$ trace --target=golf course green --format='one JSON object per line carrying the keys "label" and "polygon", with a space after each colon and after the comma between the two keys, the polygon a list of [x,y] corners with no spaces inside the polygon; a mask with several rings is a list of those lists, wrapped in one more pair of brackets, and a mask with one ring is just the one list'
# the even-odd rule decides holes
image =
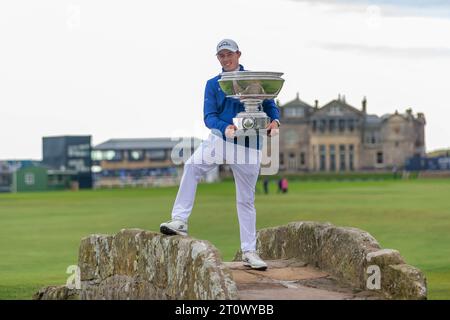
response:
{"label": "golf course green", "polygon": [[[269,184],[269,195],[262,194],[262,182],[258,182],[256,201],[258,229],[285,224],[294,221],[327,221],[336,225],[357,227],[367,231],[375,237],[383,248],[398,249],[407,262],[421,269],[427,277],[429,299],[450,299],[450,180],[434,180],[346,181],[290,181],[288,194],[277,193],[275,180]],[[124,228],[140,228],[159,232],[159,224],[170,219],[171,208],[177,192],[176,186],[164,188],[95,190],[73,192],[65,191],[7,194],[0,194],[0,299],[31,299],[32,295],[39,287],[66,283],[68,266],[77,264],[78,247],[81,238],[94,233],[113,234]],[[196,202],[189,223],[189,232],[192,237],[209,241],[219,249],[224,260],[231,260],[239,246],[239,231],[235,203],[235,189],[232,180],[219,183],[198,185]]]}

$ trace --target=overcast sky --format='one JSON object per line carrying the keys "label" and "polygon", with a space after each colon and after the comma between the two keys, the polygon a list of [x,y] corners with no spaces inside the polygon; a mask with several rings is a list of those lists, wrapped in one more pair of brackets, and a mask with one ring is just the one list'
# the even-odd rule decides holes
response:
{"label": "overcast sky", "polygon": [[279,97],[282,104],[294,99],[297,91],[301,99],[312,104],[316,98],[321,106],[343,93],[348,103],[360,109],[362,97],[367,96],[369,113],[380,115],[412,108],[414,113],[424,112],[427,120],[426,141],[428,151],[450,146],[450,98],[450,1],[394,1],[368,1],[238,0],[221,1],[213,0],[120,1],[6,0],[0,3],[0,159],[23,158],[41,159],[41,137],[56,135],[92,135],[94,146],[111,138],[189,136],[205,137],[208,132],[202,121],[204,87],[206,80],[220,73],[220,66],[215,56],[215,47],[218,41],[227,37],[235,39],[243,52],[241,63],[250,70],[284,72],[285,85]]}

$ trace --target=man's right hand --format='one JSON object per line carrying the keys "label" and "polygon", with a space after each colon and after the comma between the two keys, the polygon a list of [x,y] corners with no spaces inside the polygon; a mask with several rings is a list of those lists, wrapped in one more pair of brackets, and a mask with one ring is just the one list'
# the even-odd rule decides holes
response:
{"label": "man's right hand", "polygon": [[237,129],[238,128],[234,125],[232,124],[228,126],[227,125],[225,132],[225,136],[228,138],[234,138],[235,136],[235,132]]}

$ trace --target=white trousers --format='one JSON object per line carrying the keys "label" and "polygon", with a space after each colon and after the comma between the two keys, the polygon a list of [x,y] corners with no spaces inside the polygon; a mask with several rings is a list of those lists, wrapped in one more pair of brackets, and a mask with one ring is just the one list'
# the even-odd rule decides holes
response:
{"label": "white trousers", "polygon": [[222,163],[228,164],[232,170],[235,181],[237,210],[240,229],[241,251],[256,251],[256,212],[254,204],[255,196],[255,188],[259,173],[261,158],[261,151],[248,148],[225,141],[220,137],[211,133],[207,140],[203,141],[191,157],[185,162],[183,174],[176,199],[172,211],[172,219],[179,219],[187,222],[193,207],[198,182],[207,172],[215,168]]}

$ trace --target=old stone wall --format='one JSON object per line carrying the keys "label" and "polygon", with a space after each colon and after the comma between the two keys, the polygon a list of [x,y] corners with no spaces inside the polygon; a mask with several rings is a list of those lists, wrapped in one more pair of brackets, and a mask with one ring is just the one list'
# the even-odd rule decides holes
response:
{"label": "old stone wall", "polygon": [[[382,249],[376,240],[368,233],[359,229],[347,227],[338,227],[328,223],[308,222],[294,222],[287,225],[259,230],[257,237],[257,251],[263,259],[298,259],[314,266],[331,274],[343,283],[348,284],[363,290],[367,289],[368,278],[379,270],[380,280],[380,291],[387,299],[426,299],[427,291],[425,276],[420,270],[405,263],[399,252],[391,249]],[[235,255],[235,260],[241,260],[241,251]]]}

